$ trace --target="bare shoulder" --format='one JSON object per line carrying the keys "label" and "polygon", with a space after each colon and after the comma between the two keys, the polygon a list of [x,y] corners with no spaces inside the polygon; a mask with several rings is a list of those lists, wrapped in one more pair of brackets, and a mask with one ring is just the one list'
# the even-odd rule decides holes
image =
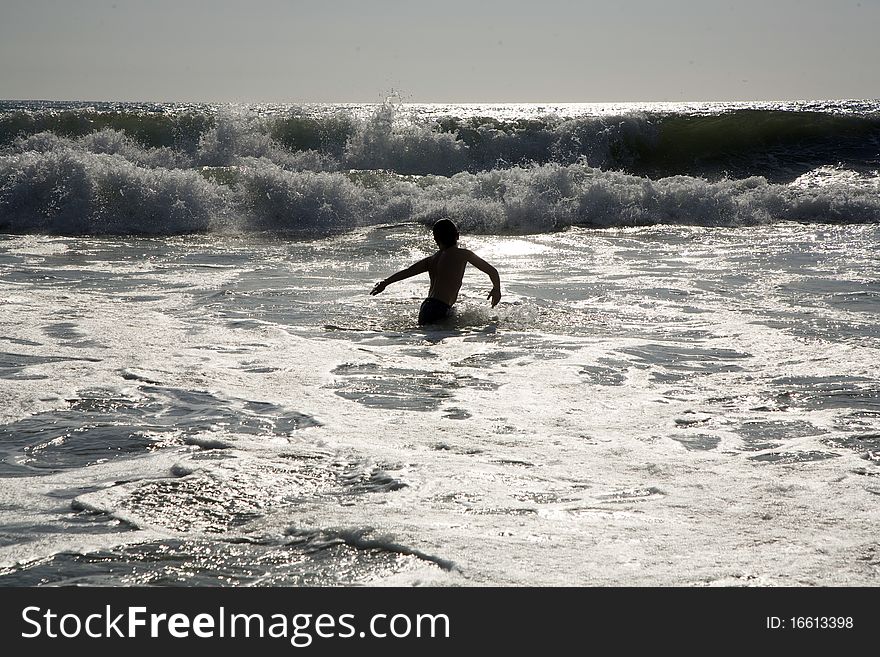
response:
{"label": "bare shoulder", "polygon": [[465,259],[470,263],[478,266],[485,264],[485,261],[475,253],[473,251],[466,249],[462,249]]}
{"label": "bare shoulder", "polygon": [[437,255],[433,254],[413,264],[410,268],[411,271],[420,272],[426,272],[433,266],[436,261]]}

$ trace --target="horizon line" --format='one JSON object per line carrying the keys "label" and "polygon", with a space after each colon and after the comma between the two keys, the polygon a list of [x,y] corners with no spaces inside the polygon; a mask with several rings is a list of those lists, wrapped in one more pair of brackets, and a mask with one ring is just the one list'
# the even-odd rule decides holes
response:
{"label": "horizon line", "polygon": [[[404,100],[397,96],[399,105],[569,105],[606,105],[640,103],[756,103],[809,102],[880,101],[880,97],[849,97],[743,98],[681,99],[677,100],[661,99],[619,100],[580,100],[576,101],[568,100],[438,100],[426,101]],[[156,99],[104,98],[0,98],[0,102],[42,102],[75,103],[121,103],[144,104],[187,103],[211,105],[228,104],[244,105],[251,104],[268,104],[291,105],[313,104],[320,105],[379,105],[387,103],[393,94],[382,100],[363,101],[359,100],[337,100],[333,101],[313,100],[230,100]]]}

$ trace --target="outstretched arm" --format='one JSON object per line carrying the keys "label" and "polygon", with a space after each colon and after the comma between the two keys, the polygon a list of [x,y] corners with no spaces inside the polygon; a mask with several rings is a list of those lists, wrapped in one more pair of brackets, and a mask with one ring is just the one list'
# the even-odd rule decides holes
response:
{"label": "outstretched arm", "polygon": [[394,274],[382,281],[376,284],[370,293],[372,295],[380,294],[389,284],[397,282],[422,273],[428,272],[433,255],[415,263],[409,267]]}
{"label": "outstretched arm", "polygon": [[487,297],[492,299],[491,303],[492,307],[496,306],[499,302],[501,297],[500,285],[500,278],[497,269],[472,252],[468,251],[468,262],[488,275],[493,285],[493,289],[489,293]]}

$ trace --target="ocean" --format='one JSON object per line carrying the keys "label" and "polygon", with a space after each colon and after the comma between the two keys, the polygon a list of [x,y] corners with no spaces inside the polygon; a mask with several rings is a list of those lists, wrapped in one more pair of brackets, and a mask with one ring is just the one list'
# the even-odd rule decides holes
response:
{"label": "ocean", "polygon": [[[145,586],[784,586],[877,585],[880,580],[880,327],[880,101],[474,105],[408,105],[391,100],[371,105],[232,105],[0,101],[0,586]],[[463,244],[499,269],[502,303],[490,308],[488,277],[469,268],[453,315],[440,325],[418,327],[416,319],[428,277],[410,278],[371,298],[372,285],[435,250],[429,226],[447,216],[459,225]]]}

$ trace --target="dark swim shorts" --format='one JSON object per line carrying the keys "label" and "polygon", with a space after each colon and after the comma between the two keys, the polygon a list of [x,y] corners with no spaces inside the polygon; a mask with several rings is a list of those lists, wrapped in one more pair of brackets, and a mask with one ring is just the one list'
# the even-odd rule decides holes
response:
{"label": "dark swim shorts", "polygon": [[418,324],[422,325],[434,323],[441,321],[450,314],[451,306],[437,299],[428,297],[424,300],[421,306],[418,319]]}

